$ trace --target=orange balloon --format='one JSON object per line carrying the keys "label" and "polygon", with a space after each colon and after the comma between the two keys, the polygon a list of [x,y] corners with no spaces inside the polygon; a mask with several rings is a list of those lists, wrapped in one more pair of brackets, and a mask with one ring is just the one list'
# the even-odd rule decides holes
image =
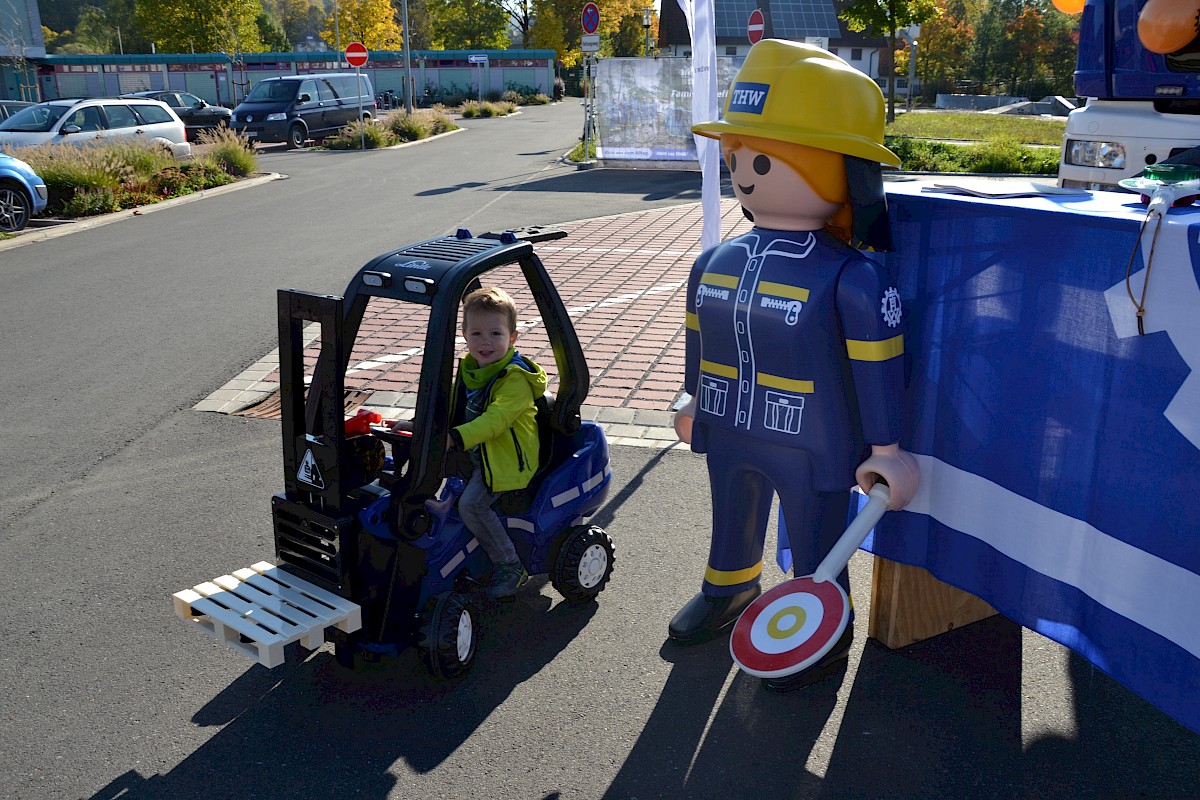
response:
{"label": "orange balloon", "polygon": [[1085,4],[1085,0],[1052,0],[1053,4],[1059,11],[1069,14],[1075,14],[1080,13],[1083,9]]}
{"label": "orange balloon", "polygon": [[1166,54],[1174,52],[1189,44],[1200,32],[1200,0],[1149,0],[1140,13],[1138,20],[1138,35],[1144,47],[1152,52]]}

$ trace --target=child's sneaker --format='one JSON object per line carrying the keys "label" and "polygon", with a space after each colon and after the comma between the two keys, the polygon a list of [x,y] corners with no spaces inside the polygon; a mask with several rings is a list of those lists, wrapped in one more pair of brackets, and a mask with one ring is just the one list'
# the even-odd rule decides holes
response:
{"label": "child's sneaker", "polygon": [[511,601],[515,598],[518,588],[528,581],[529,577],[521,562],[519,561],[509,564],[500,564],[495,566],[487,596],[495,600]]}

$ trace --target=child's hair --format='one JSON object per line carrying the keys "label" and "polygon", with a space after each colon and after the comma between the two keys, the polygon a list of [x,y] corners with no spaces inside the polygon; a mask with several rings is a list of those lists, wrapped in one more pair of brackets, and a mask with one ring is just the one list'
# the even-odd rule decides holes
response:
{"label": "child's hair", "polygon": [[841,205],[826,225],[826,230],[843,241],[849,241],[853,223],[844,158],[842,154],[796,143],[734,134],[723,134],[720,139],[722,154],[728,164],[730,152],[744,145],[783,162],[798,172],[818,196],[824,200]]}
{"label": "child's hair", "polygon": [[463,300],[463,311],[462,324],[465,331],[467,314],[476,311],[498,313],[505,316],[509,324],[510,332],[515,332],[517,328],[517,312],[515,302],[504,290],[497,287],[484,287],[468,293]]}

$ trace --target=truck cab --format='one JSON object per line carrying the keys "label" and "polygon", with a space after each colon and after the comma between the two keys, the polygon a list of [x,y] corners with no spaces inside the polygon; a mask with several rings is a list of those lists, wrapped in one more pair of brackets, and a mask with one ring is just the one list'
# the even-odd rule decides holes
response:
{"label": "truck cab", "polygon": [[1087,98],[1087,104],[1069,114],[1060,161],[1059,186],[1103,190],[1113,189],[1120,180],[1138,175],[1147,167],[1174,158],[1200,145],[1200,39],[1193,28],[1175,35],[1179,46],[1164,54],[1161,35],[1147,43],[1139,33],[1139,17],[1156,12],[1157,3],[1189,3],[1195,0],[1087,0],[1081,16],[1075,87],[1078,96]]}

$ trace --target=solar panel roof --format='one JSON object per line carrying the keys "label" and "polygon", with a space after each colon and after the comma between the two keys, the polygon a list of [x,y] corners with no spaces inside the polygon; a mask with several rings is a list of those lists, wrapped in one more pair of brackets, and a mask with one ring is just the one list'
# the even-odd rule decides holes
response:
{"label": "solar panel roof", "polygon": [[734,37],[745,36],[750,13],[757,7],[767,12],[772,24],[771,34],[777,38],[802,39],[807,36],[835,38],[839,36],[839,25],[832,0],[715,0],[715,35],[719,37]]}

